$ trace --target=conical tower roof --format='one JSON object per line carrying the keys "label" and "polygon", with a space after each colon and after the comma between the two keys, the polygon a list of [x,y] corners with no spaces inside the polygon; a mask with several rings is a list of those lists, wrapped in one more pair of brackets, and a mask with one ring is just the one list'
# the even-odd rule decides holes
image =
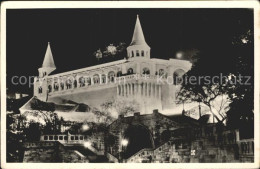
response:
{"label": "conical tower roof", "polygon": [[42,68],[55,68],[56,70],[56,67],[54,63],[53,57],[50,46],[50,42],[48,42],[48,44],[44,59],[42,66]]}
{"label": "conical tower roof", "polygon": [[145,39],[141,25],[138,14],[137,17],[135,26],[134,33],[132,39],[132,41],[130,45],[130,46],[135,45],[147,45],[146,41],[145,40]]}

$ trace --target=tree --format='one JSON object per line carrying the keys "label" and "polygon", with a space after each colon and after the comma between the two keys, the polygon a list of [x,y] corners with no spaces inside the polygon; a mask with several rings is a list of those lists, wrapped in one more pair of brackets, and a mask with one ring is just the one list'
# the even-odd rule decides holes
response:
{"label": "tree", "polygon": [[[179,101],[181,103],[189,101],[194,102],[200,102],[208,106],[210,111],[219,122],[223,122],[229,116],[228,122],[234,121],[234,123],[239,124],[239,120],[236,116],[240,117],[237,111],[243,111],[242,114],[248,114],[249,117],[252,117],[253,103],[253,56],[253,32],[247,29],[244,34],[240,34],[234,37],[232,42],[224,42],[227,43],[225,52],[214,51],[212,54],[212,48],[199,53],[197,62],[193,63],[191,70],[186,73],[183,78],[185,80],[178,95]],[[243,105],[248,110],[242,109],[239,110],[235,108],[241,105]],[[191,82],[189,77],[195,77],[196,81]],[[246,76],[250,76],[249,84],[246,84],[247,80]],[[220,55],[227,57],[229,59],[222,58],[221,61]],[[232,119],[232,114],[236,118]],[[225,64],[225,66],[221,65]]]}
{"label": "tree", "polygon": [[[233,74],[233,77],[243,76],[248,78],[241,79],[243,83],[239,83],[235,85],[230,86],[228,93],[229,97],[232,99],[232,103],[230,105],[230,109],[227,113],[228,115],[228,119],[227,124],[229,128],[242,128],[247,131],[245,133],[249,134],[249,135],[253,136],[254,114],[253,110],[254,108],[254,56],[254,50],[253,31],[250,29],[246,29],[241,31],[238,35],[234,37],[232,42],[236,56],[235,60],[235,70]],[[247,83],[244,82],[247,81]]]}
{"label": "tree", "polygon": [[117,60],[127,58],[126,51],[126,43],[122,42],[117,43],[119,44],[110,44],[103,49],[99,49],[93,53],[93,56],[99,61],[105,62]]}
{"label": "tree", "polygon": [[140,106],[138,102],[137,102],[133,99],[111,99],[113,100],[109,100],[103,103],[101,106],[105,111],[110,111],[110,113],[111,114],[112,114],[111,112],[114,111],[118,114],[116,115],[130,115],[136,112],[140,109]]}
{"label": "tree", "polygon": [[[179,103],[190,102],[198,102],[202,103],[208,107],[210,112],[217,121],[223,123],[223,121],[227,119],[226,118],[225,110],[228,109],[229,98],[227,97],[227,93],[226,89],[227,85],[226,83],[222,83],[219,81],[228,80],[226,79],[221,79],[217,82],[212,83],[208,83],[207,79],[204,78],[199,81],[195,83],[184,83],[181,88],[180,92],[179,92],[177,98],[178,96]],[[188,80],[189,76],[193,76],[199,72],[196,72],[196,68],[194,68],[185,75],[184,79],[187,77]]]}

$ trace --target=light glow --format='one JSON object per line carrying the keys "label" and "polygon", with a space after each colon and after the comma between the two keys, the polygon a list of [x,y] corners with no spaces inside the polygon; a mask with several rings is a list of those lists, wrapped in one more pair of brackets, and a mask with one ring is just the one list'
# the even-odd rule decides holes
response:
{"label": "light glow", "polygon": [[127,146],[128,144],[128,140],[126,139],[122,139],[121,143],[123,147],[124,146]]}

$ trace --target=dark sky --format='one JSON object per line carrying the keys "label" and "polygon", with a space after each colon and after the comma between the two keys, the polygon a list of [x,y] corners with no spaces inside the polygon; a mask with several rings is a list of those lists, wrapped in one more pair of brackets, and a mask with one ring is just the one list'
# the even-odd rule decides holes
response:
{"label": "dark sky", "polygon": [[[94,64],[96,58],[91,54],[100,47],[104,47],[112,43],[124,42],[130,44],[135,24],[136,16],[138,13],[146,40],[151,49],[151,57],[167,59],[175,56],[176,51],[194,48],[201,50],[199,51],[208,50],[217,51],[221,54],[228,50],[230,44],[233,36],[237,35],[244,28],[253,28],[253,11],[248,9],[41,9],[28,9],[24,10],[12,9],[7,9],[7,87],[12,91],[32,92],[32,88],[28,88],[28,84],[16,86],[12,85],[10,80],[12,76],[38,76],[38,69],[42,64],[48,41],[50,41],[55,63],[57,68],[56,72],[61,72],[86,67]],[[218,59],[228,59],[225,55],[221,55]]]}

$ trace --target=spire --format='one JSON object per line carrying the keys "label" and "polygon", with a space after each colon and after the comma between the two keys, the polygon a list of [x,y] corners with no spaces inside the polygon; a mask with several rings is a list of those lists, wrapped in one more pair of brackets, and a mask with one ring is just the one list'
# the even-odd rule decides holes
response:
{"label": "spire", "polygon": [[139,18],[139,15],[137,15],[136,23],[135,26],[134,33],[132,38],[132,42],[131,42],[130,46],[133,45],[147,45],[146,43],[142,29]]}
{"label": "spire", "polygon": [[52,68],[56,69],[56,67],[54,63],[53,57],[50,46],[50,42],[48,42],[48,44],[44,59],[42,66],[42,68]]}

